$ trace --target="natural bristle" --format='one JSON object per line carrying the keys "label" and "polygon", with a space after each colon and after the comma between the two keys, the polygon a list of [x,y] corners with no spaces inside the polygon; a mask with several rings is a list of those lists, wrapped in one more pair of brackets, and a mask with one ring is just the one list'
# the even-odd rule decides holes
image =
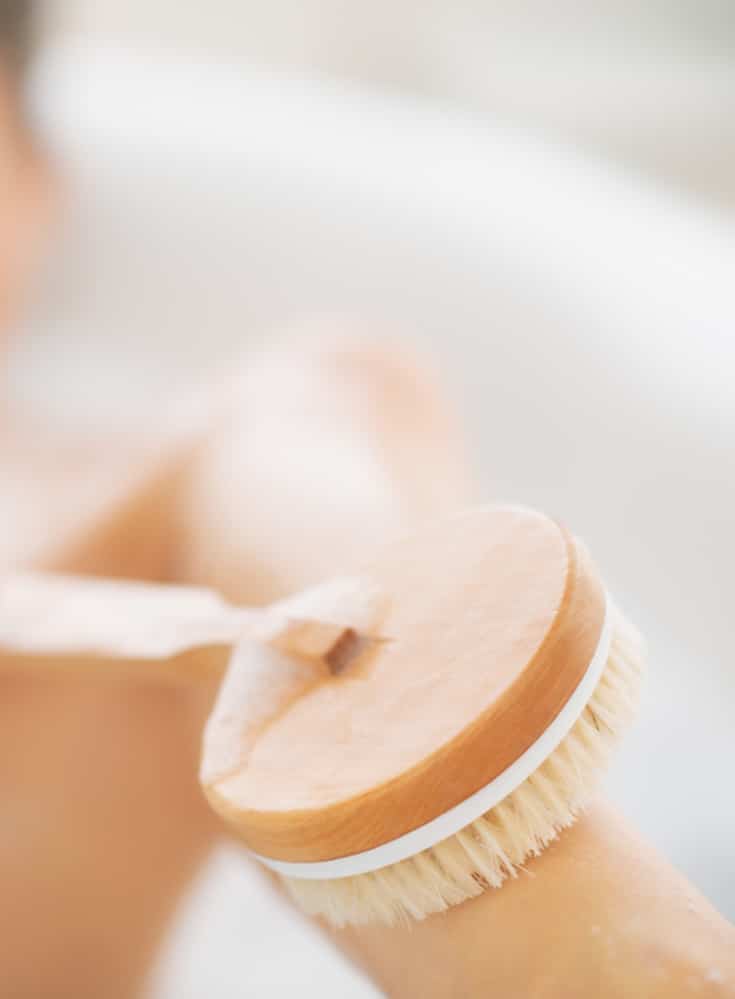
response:
{"label": "natural bristle", "polygon": [[392,924],[409,919],[419,920],[502,884],[507,877],[514,877],[527,859],[540,853],[563,829],[571,825],[594,793],[610,752],[623,730],[630,724],[637,703],[642,669],[642,652],[637,634],[619,613],[615,612],[611,647],[606,666],[584,711],[558,747],[525,782],[491,810],[459,833],[409,859],[371,873],[326,881],[284,878],[289,893],[307,914],[322,916],[334,927],[372,923]]}

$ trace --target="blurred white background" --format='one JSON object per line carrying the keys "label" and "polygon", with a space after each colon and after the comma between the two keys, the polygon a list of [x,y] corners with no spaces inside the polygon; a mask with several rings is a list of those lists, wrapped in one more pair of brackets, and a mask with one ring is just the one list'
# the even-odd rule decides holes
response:
{"label": "blurred white background", "polygon": [[222,0],[208,4],[184,4],[171,0],[56,0],[54,23],[62,30],[114,37],[134,44],[149,41],[196,55],[280,71],[326,75],[427,96],[481,110],[580,143],[675,184],[733,206],[735,194],[735,6],[728,0],[657,0],[643,4],[633,0],[558,0],[554,5],[532,0],[507,5],[496,0],[380,0],[365,4],[352,0]]}
{"label": "blurred white background", "polygon": [[[175,4],[168,0],[79,0],[58,7],[35,91],[42,124],[68,174],[70,201],[56,250],[15,360],[17,391],[70,417],[120,420],[132,405],[157,417],[163,391],[174,395],[235,351],[290,323],[335,314],[410,333],[440,357],[467,419],[486,496],[515,499],[560,515],[586,538],[622,603],[649,635],[652,669],[643,717],[611,775],[610,793],[654,840],[731,917],[735,917],[735,801],[729,774],[733,762],[732,567],[735,562],[735,295],[735,225],[730,212],[735,192],[735,10],[730,3],[600,4],[523,5],[305,2]],[[155,983],[156,999],[287,995],[318,974],[323,996],[373,995],[268,895],[234,849],[216,858],[183,913]]]}

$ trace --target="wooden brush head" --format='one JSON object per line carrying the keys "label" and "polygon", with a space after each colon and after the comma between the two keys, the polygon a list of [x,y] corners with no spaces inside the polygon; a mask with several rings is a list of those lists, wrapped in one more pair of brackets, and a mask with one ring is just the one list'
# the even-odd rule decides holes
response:
{"label": "wooden brush head", "polygon": [[334,674],[322,673],[296,679],[293,691],[286,683],[265,718],[261,714],[241,737],[247,748],[234,771],[204,783],[209,798],[251,849],[267,858],[305,862],[329,860],[368,850],[395,839],[441,815],[492,781],[538,739],[563,707],[584,674],[600,639],[605,613],[605,592],[583,548],[550,518],[524,509],[487,507],[437,521],[386,547],[359,575],[386,595],[375,630],[382,636]]}

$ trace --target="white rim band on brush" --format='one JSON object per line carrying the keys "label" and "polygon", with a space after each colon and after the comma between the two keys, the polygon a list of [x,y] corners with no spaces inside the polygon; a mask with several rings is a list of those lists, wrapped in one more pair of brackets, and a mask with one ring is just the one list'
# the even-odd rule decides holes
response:
{"label": "white rim band on brush", "polygon": [[295,878],[318,880],[331,880],[369,873],[416,855],[464,829],[490,810],[523,783],[554,751],[575,724],[589,701],[605,666],[609,654],[612,630],[610,600],[606,594],[604,619],[598,644],[587,668],[576,688],[556,718],[535,742],[512,764],[488,784],[454,807],[421,826],[385,844],[356,854],[324,861],[306,862],[283,861],[253,854],[262,864],[283,875]]}

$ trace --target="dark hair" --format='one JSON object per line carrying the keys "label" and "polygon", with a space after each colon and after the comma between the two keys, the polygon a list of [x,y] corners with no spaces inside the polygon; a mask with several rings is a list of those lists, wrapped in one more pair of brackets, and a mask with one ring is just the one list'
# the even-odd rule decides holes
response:
{"label": "dark hair", "polygon": [[22,76],[26,68],[32,51],[36,25],[36,0],[0,0],[0,60],[8,66],[12,74],[17,78]]}

